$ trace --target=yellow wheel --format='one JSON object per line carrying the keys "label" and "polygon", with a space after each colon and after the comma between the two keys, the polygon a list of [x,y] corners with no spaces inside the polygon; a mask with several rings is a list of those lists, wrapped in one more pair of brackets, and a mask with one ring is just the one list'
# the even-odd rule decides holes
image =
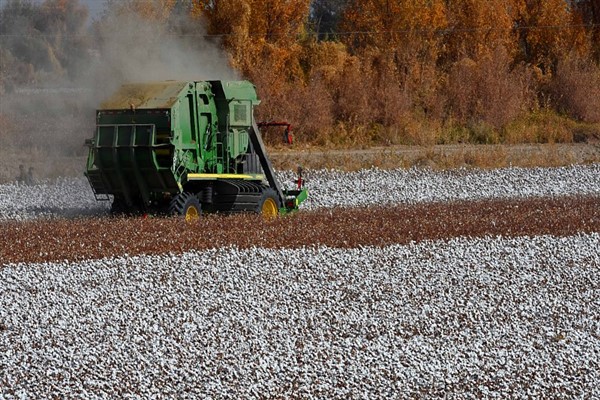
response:
{"label": "yellow wheel", "polygon": [[194,194],[188,192],[184,192],[173,197],[169,206],[169,214],[182,216],[186,222],[195,222],[199,220],[201,213],[201,205],[198,199]]}
{"label": "yellow wheel", "polygon": [[257,205],[256,212],[261,215],[266,219],[271,219],[277,217],[279,213],[279,207],[280,207],[277,194],[273,189],[269,188],[265,188],[259,201]]}
{"label": "yellow wheel", "polygon": [[190,204],[185,211],[185,221],[188,222],[193,222],[198,221],[200,217],[200,213],[198,208],[193,204]]}
{"label": "yellow wheel", "polygon": [[275,218],[278,214],[278,208],[276,202],[273,198],[269,197],[264,200],[264,201],[262,205],[261,212],[261,214],[264,218],[269,219]]}

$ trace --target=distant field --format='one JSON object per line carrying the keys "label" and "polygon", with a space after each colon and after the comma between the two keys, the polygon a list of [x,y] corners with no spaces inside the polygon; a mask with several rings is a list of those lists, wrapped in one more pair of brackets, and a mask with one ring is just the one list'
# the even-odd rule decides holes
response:
{"label": "distant field", "polygon": [[[374,167],[389,169],[417,167],[429,167],[434,169],[475,168],[498,168],[514,166],[525,167],[552,167],[576,164],[587,164],[600,162],[600,143],[578,143],[574,144],[473,145],[399,146],[342,149],[298,146],[269,148],[269,155],[275,168],[281,170],[295,170],[299,165],[311,169],[331,168],[346,171],[352,171]],[[50,178],[83,176],[86,160],[85,156],[63,156],[55,154],[46,154],[40,150],[33,153],[27,150],[19,152],[0,149],[0,183],[10,182],[19,174],[19,164],[33,167],[37,177],[41,179]]]}

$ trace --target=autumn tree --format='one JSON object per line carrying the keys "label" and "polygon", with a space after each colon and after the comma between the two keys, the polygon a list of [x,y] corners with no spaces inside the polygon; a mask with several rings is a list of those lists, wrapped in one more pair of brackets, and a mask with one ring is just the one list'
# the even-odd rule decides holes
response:
{"label": "autumn tree", "polygon": [[579,0],[574,3],[574,7],[582,23],[586,25],[588,34],[589,34],[591,41],[591,50],[593,51],[596,63],[600,65],[600,2],[596,0]]}
{"label": "autumn tree", "polygon": [[348,33],[345,40],[351,48],[357,51],[373,48],[397,51],[403,48],[411,47],[415,43],[432,44],[438,35],[440,29],[445,28],[447,23],[444,1],[428,0],[354,0],[345,11],[342,23],[342,29]]}
{"label": "autumn tree", "polygon": [[171,13],[174,8],[181,0],[146,0],[142,1],[136,0],[106,0],[105,5],[106,12],[109,14],[132,14],[139,15],[143,20],[150,21],[157,23],[164,23],[168,20]]}
{"label": "autumn tree", "polygon": [[570,1],[564,0],[548,0],[542,1],[520,0],[513,0],[513,16],[520,52],[520,59],[538,67],[544,75],[550,73],[555,70],[560,58],[567,53],[577,53],[581,55],[587,54],[589,43],[586,37],[585,30],[573,9]]}
{"label": "autumn tree", "polygon": [[46,0],[42,5],[42,16],[37,24],[41,32],[46,32],[45,36],[54,52],[62,67],[66,69],[69,76],[73,77],[85,67],[85,63],[86,53],[89,46],[89,42],[85,26],[88,15],[88,11],[87,7],[81,4],[79,0]]}
{"label": "autumn tree", "polygon": [[569,114],[575,119],[590,122],[600,122],[600,68],[590,59],[566,58],[559,61],[557,69],[552,80],[549,84],[549,91],[559,110]]}
{"label": "autumn tree", "polygon": [[[516,32],[514,28],[514,7],[513,0],[501,0],[492,2],[485,0],[448,0],[447,7],[448,29],[444,32],[442,46],[443,50],[438,64],[441,68],[440,73],[447,72],[442,96],[446,98],[444,117],[449,123],[468,127],[467,133],[479,141],[489,142],[498,140],[497,135],[490,131],[483,130],[477,127],[486,126],[499,130],[531,107],[530,72],[527,66],[514,62],[519,51]],[[470,140],[469,136],[460,140]]]}
{"label": "autumn tree", "polygon": [[513,20],[511,14],[512,5],[510,0],[499,0],[495,1],[481,0],[447,0],[447,28],[443,34],[443,55],[440,61],[442,65],[449,66],[456,62],[466,58],[476,60],[495,51],[496,48],[501,47],[510,55],[514,55],[517,47],[513,27]]}
{"label": "autumn tree", "polygon": [[347,45],[351,53],[359,57],[361,66],[361,75],[374,92],[369,107],[382,111],[376,120],[383,124],[398,124],[405,117],[404,112],[412,105],[428,113],[437,108],[435,97],[440,82],[435,70],[439,52],[440,31],[446,28],[446,6],[442,0],[368,0],[366,1],[353,1],[345,11],[341,26],[343,31],[348,32],[342,39]]}
{"label": "autumn tree", "polygon": [[295,125],[302,124],[302,98],[307,96],[307,88],[310,84],[306,74],[306,68],[302,64],[309,11],[310,0],[203,0],[196,2],[192,10],[193,17],[206,24],[207,33],[212,38],[218,38],[229,55],[230,64],[245,78],[252,80],[257,87],[259,94],[264,101],[257,111],[257,117],[264,120],[277,119],[287,119]]}
{"label": "autumn tree", "polygon": [[221,37],[224,46],[229,52],[232,64],[246,76],[250,77],[257,76],[256,66],[260,64],[275,72],[279,76],[290,78],[298,74],[298,57],[301,50],[297,40],[305,31],[309,8],[309,0],[270,0],[266,1],[252,0],[202,0],[197,3],[192,12],[196,18],[204,18],[207,24],[207,30],[209,34]]}

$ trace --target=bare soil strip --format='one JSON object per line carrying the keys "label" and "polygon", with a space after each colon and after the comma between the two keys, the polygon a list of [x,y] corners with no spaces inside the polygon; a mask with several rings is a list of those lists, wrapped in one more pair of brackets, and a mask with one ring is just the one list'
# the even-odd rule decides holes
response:
{"label": "bare soil strip", "polygon": [[458,237],[555,235],[564,236],[581,233],[600,232],[600,197],[563,197],[551,198],[520,199],[405,205],[390,207],[324,209],[266,221],[254,215],[206,216],[196,223],[188,224],[177,218],[97,218],[36,220],[24,222],[0,222],[0,264],[16,262],[38,262],[91,259],[123,255],[173,253],[234,245],[239,247],[294,248],[317,245],[345,248],[354,248],[360,246],[377,246]]}

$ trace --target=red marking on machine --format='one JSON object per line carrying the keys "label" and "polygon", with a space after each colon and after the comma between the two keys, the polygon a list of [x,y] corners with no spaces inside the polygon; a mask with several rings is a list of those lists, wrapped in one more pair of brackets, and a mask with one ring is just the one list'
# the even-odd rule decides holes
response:
{"label": "red marking on machine", "polygon": [[269,122],[261,122],[257,124],[259,128],[268,127],[285,127],[285,129],[283,135],[283,142],[290,145],[293,144],[293,136],[291,132],[292,126],[290,123],[283,121],[273,121]]}

